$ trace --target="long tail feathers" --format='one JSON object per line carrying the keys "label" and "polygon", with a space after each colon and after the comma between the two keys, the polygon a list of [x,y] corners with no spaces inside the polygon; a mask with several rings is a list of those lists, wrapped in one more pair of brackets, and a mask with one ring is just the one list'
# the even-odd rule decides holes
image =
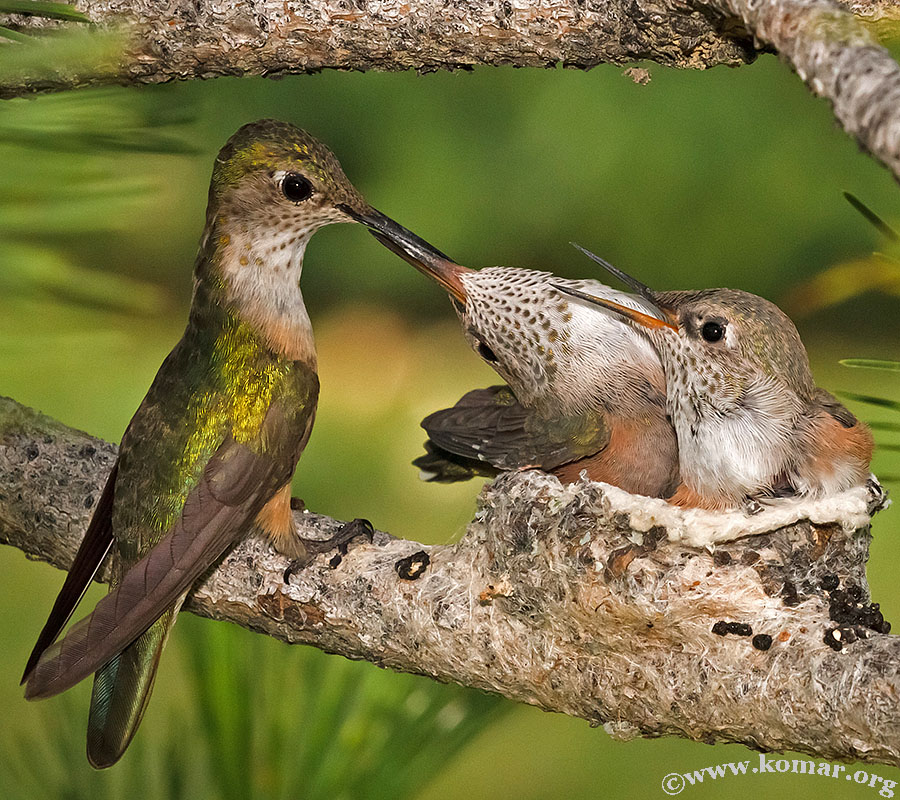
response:
{"label": "long tail feathers", "polygon": [[87,732],[87,757],[92,766],[98,769],[109,767],[117,762],[128,746],[140,723],[152,690],[161,653],[184,597],[182,595],[176,607],[167,611],[142,635],[95,673]]}
{"label": "long tail feathers", "polygon": [[99,602],[92,613],[71,627],[64,638],[47,647],[27,676],[25,699],[48,697],[65,690],[91,674],[100,671],[94,688],[89,737],[89,759],[97,766],[109,766],[121,755],[139,723],[152,686],[159,655],[172,622],[192,584],[232,546],[276,489],[286,482],[285,463],[228,438],[208,462],[201,480],[186,499],[180,518],[164,537],[121,577],[116,586]]}

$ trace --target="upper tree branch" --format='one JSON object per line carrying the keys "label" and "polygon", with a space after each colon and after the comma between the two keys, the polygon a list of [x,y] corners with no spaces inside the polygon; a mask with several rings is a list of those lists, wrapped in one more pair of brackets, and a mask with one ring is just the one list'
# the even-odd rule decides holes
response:
{"label": "upper tree branch", "polygon": [[[378,533],[373,544],[359,544],[336,565],[325,556],[284,583],[285,560],[258,539],[242,543],[194,592],[187,607],[195,613],[231,621],[289,642],[304,642],[349,657],[501,693],[505,696],[607,725],[618,736],[674,734],[702,741],[737,741],[759,748],[800,750],[825,758],[857,759],[900,765],[900,640],[876,633],[836,652],[822,642],[825,631],[834,627],[822,579],[861,587],[864,598],[868,529],[845,531],[840,525],[803,522],[729,543],[714,554],[669,542],[661,528],[635,533],[596,483],[563,488],[555,478],[535,472],[503,476],[484,492],[481,510],[458,545],[429,547]],[[62,567],[70,562],[114,455],[114,448],[6,400],[0,403],[0,540]],[[748,637],[714,635],[713,624],[721,620],[750,624],[754,633],[772,636],[770,650],[755,648]],[[321,535],[338,524],[324,516],[297,514],[303,535]]]}
{"label": "upper tree branch", "polygon": [[[836,117],[845,130],[856,138],[862,146],[883,163],[900,179],[900,67],[878,43],[867,26],[829,0],[723,0],[743,20],[758,39],[770,45],[791,64],[799,75],[815,93],[830,100]],[[881,17],[887,12],[882,6],[856,3],[857,11],[870,10],[872,20]],[[900,13],[894,5],[894,18],[900,21]]]}
{"label": "upper tree branch", "polygon": [[[482,65],[550,66],[560,64],[587,69],[598,64],[647,60],[678,67],[706,67],[752,61],[757,47],[779,51],[815,92],[832,101],[838,121],[900,179],[900,69],[862,21],[847,9],[874,21],[898,12],[882,0],[705,0],[373,0],[364,3],[347,0],[223,0],[216,2],[175,1],[162,6],[155,0],[78,0],[77,6],[101,27],[126,30],[127,45],[120,61],[84,74],[76,68],[41,77],[25,75],[0,82],[0,97],[98,82],[138,83],[232,75],[312,72],[326,68],[363,70],[450,69]],[[5,23],[24,30],[59,24],[20,16]],[[52,68],[55,53],[50,50],[46,62]]]}

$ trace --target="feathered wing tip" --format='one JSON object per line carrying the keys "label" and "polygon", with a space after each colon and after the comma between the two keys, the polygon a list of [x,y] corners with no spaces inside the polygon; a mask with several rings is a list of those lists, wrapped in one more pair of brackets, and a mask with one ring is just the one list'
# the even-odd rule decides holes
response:
{"label": "feathered wing tip", "polygon": [[413,465],[419,469],[421,479],[427,482],[452,483],[469,480],[478,477],[494,478],[499,473],[498,469],[483,461],[456,455],[437,446],[430,439],[424,443],[425,453],[412,461]]}
{"label": "feathered wing tip", "polygon": [[[222,488],[211,485],[224,467],[218,470],[208,467],[203,481],[188,498],[180,519],[168,534],[122,576],[121,580],[97,605],[92,613],[71,627],[65,637],[46,650],[28,679],[25,694],[27,699],[49,697],[67,689],[98,670],[147,631],[161,615],[174,606],[199,576],[213,564],[246,528],[247,522],[259,511],[260,503],[255,501],[232,506],[217,498],[213,492]],[[237,445],[227,454],[221,456],[221,462],[234,471],[249,466],[238,487],[249,485],[260,472],[251,468],[264,458],[255,456],[247,449]],[[236,481],[226,480],[224,486],[234,489]],[[270,495],[271,489],[263,483],[263,495]]]}
{"label": "feathered wing tip", "polygon": [[136,730],[147,702],[162,647],[175,616],[192,584],[236,541],[272,494],[285,483],[286,464],[228,438],[206,465],[202,479],[186,500],[180,517],[171,530],[122,576],[116,586],[99,602],[92,613],[71,627],[64,638],[46,649],[28,678],[25,693],[27,699],[47,698],[71,687],[89,675],[99,672],[94,690],[88,747],[90,761],[101,768],[118,760]]}
{"label": "feathered wing tip", "polygon": [[87,757],[93,768],[102,769],[111,766],[119,760],[131,741],[139,726],[151,694],[161,654],[184,597],[181,597],[176,607],[168,611],[134,642],[95,673],[87,731]]}
{"label": "feathered wing tip", "polygon": [[111,516],[118,465],[118,461],[112,469],[81,544],[47,620],[30,655],[21,680],[22,685],[29,680],[42,655],[56,640],[82,598],[111,547],[113,540]]}
{"label": "feathered wing tip", "polygon": [[[549,470],[599,451],[608,443],[610,432],[604,416],[591,414],[562,414],[549,418],[519,403],[508,386],[503,385],[470,391],[451,408],[437,411],[425,418],[421,424],[431,438],[425,448],[431,456],[435,451],[446,460],[444,453],[450,454],[453,461],[464,465],[485,464],[495,475],[498,471],[537,468]],[[423,463],[420,459],[413,463],[425,469],[437,466],[432,459]]]}

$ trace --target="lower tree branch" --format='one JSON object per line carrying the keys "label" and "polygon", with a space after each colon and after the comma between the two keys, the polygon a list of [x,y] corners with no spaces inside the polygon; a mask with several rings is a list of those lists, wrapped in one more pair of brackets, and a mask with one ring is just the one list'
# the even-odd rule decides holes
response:
{"label": "lower tree branch", "polygon": [[[242,543],[194,591],[186,607],[199,615],[228,620],[288,642],[302,642],[352,658],[479,688],[602,724],[616,737],[677,735],[700,741],[740,742],[764,750],[797,750],[827,759],[856,759],[900,766],[900,640],[874,631],[886,628],[868,600],[864,571],[870,531],[835,523],[802,521],[719,545],[712,553],[670,541],[663,528],[616,511],[616,492],[586,481],[567,487],[539,471],[504,475],[484,490],[480,510],[462,540],[453,546],[426,546],[379,533],[341,558],[323,556],[284,582],[285,560],[257,538]],[[0,540],[63,568],[70,562],[114,456],[113,447],[6,400],[0,401]],[[314,513],[295,515],[303,536],[324,536],[340,523]],[[631,511],[654,513],[654,501],[630,497]]]}

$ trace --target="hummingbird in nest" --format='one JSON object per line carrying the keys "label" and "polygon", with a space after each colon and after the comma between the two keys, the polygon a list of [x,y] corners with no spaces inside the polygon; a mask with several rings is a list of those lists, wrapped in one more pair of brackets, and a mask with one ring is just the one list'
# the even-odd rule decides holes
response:
{"label": "hummingbird in nest", "polygon": [[384,244],[436,282],[449,294],[469,344],[507,383],[467,392],[453,407],[430,414],[421,424],[427,433],[426,454],[413,461],[428,481],[448,482],[495,475],[502,471],[538,468],[553,473],[563,482],[574,482],[584,470],[590,479],[610,483],[633,493],[666,498],[678,485],[676,433],[667,417],[665,375],[653,344],[616,318],[596,314],[558,289],[559,285],[605,297],[650,317],[659,313],[652,302],[590,280],[563,280],[547,272],[501,266],[470,270],[420,242],[392,240],[372,230]]}
{"label": "hummingbird in nest", "polygon": [[792,495],[818,497],[867,483],[873,447],[871,430],[829,393],[814,384],[807,353],[794,324],[774,303],[751,293],[729,289],[657,292],[596,256],[587,253],[650,304],[653,313],[556,281],[559,291],[599,307],[603,317],[612,313],[629,321],[657,350],[665,371],[668,411],[677,435],[681,484],[668,502],[684,506],[720,510],[742,507],[757,509],[762,498]]}
{"label": "hummingbird in nest", "polygon": [[[387,237],[419,246],[413,235],[367,204],[347,179],[332,152],[302,130],[286,123],[265,119],[240,128],[219,152],[213,169],[204,231],[195,265],[193,295],[186,331],[162,366],[124,434],[119,452],[77,555],[24,671],[27,699],[53,696],[95,672],[87,736],[87,758],[95,768],[109,767],[120,758],[134,734],[147,705],[163,645],[191,585],[252,529],[265,534],[279,551],[300,562],[371,529],[363,519],[347,524],[328,542],[302,541],[293,526],[290,481],[313,426],[319,386],[313,333],[299,285],[305,249],[313,232],[330,223],[359,222]],[[56,640],[108,552],[114,554],[109,593],[60,640]]]}

